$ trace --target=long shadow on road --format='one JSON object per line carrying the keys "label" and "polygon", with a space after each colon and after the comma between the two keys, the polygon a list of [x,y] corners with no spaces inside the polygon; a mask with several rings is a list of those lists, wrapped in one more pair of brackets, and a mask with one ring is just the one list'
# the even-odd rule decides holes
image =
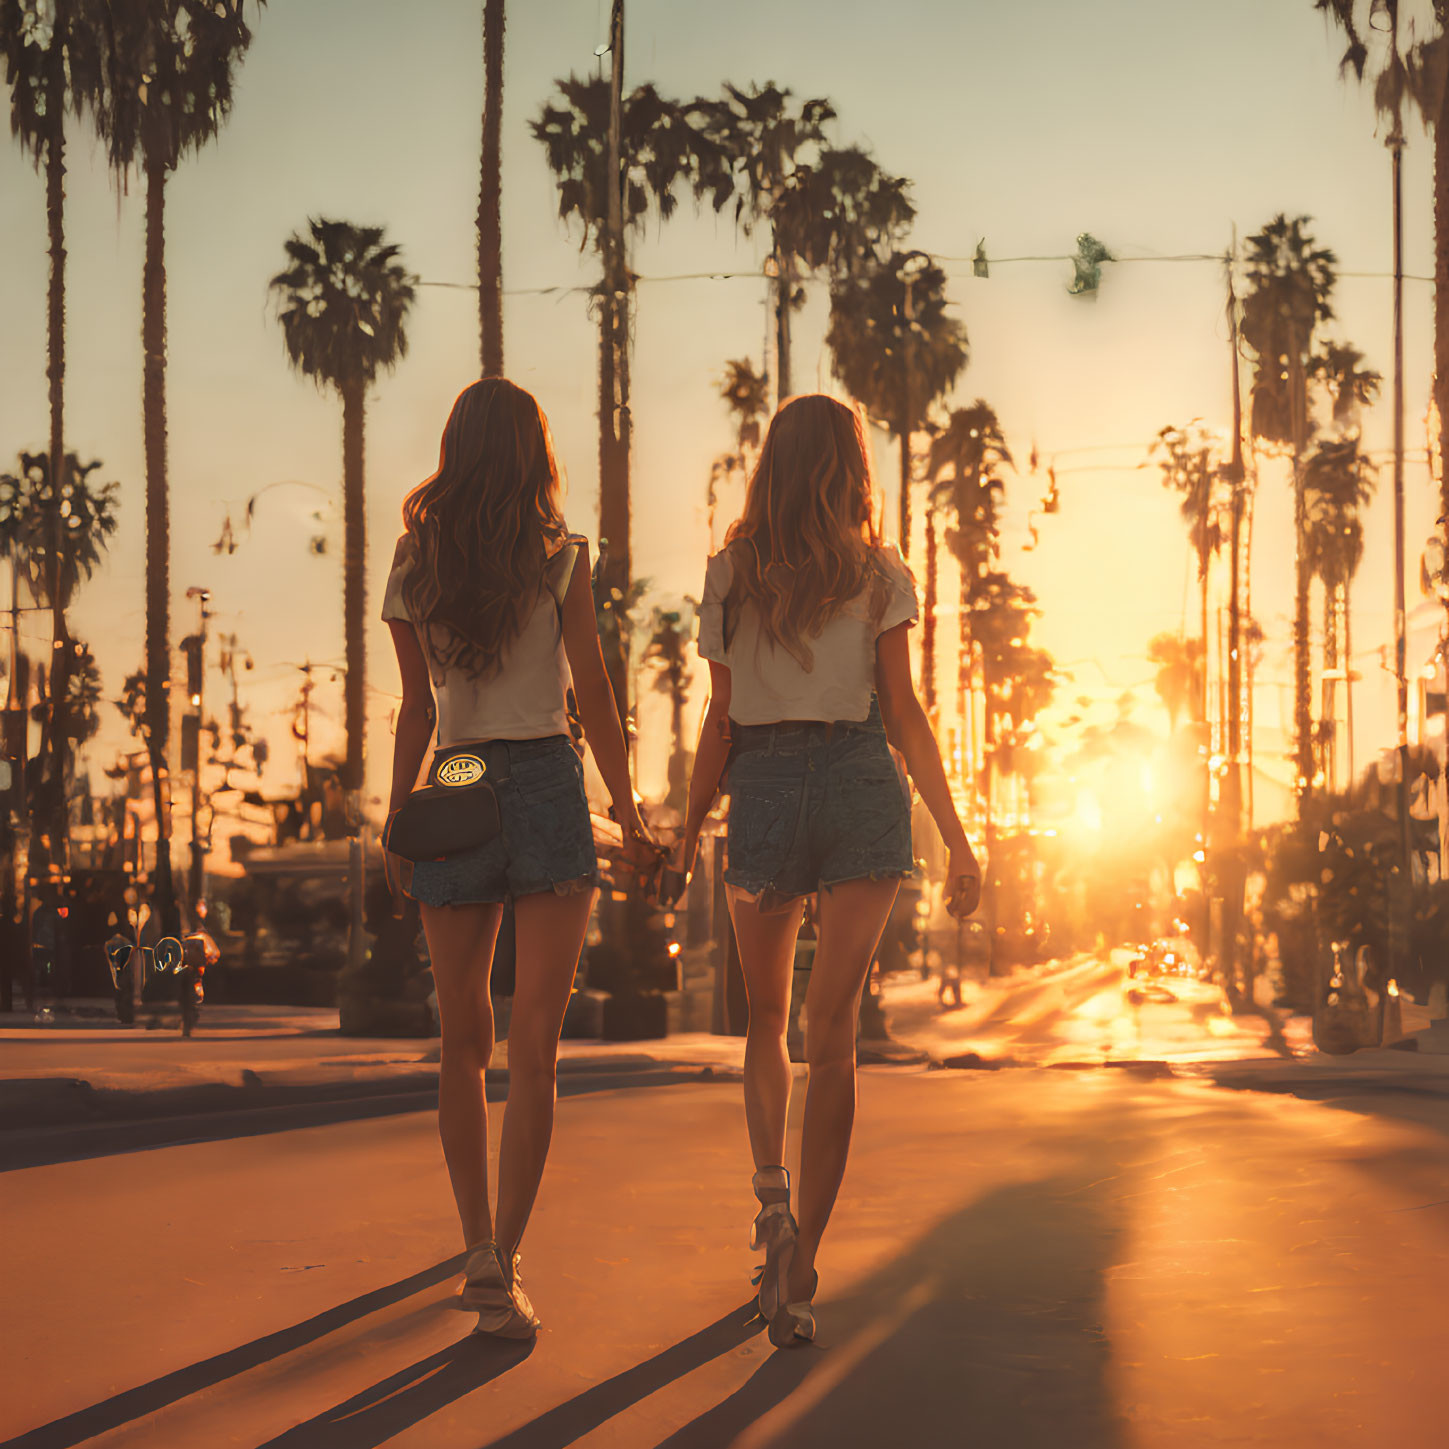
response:
{"label": "long shadow on road", "polygon": [[508,1342],[470,1334],[466,1338],[394,1374],[322,1414],[266,1442],[260,1449],[373,1449],[524,1361],[534,1349],[534,1342]]}
{"label": "long shadow on road", "polygon": [[1106,1382],[1111,1350],[1104,1330],[1105,1271],[1120,1258],[1123,1223],[1120,1203],[1084,1174],[1001,1188],[950,1217],[853,1293],[819,1303],[822,1346],[776,1352],[732,1395],[663,1441],[659,1449],[725,1449],[754,1426],[749,1446],[907,1446],[924,1449],[968,1443],[979,1449],[1119,1449],[1127,1441]]}
{"label": "long shadow on road", "polygon": [[466,1256],[461,1254],[382,1288],[361,1295],[292,1326],[165,1375],[3,1442],[0,1449],[70,1449],[86,1440],[153,1413],[323,1337],[352,1322],[397,1303],[418,1292],[441,1283],[461,1270]]}

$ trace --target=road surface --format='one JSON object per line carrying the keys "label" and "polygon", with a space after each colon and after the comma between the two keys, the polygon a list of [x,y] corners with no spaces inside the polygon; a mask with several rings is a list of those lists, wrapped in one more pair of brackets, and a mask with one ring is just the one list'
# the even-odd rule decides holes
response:
{"label": "road surface", "polygon": [[546,1325],[532,1350],[474,1340],[451,1303],[459,1247],[430,1114],[420,1112],[131,1152],[122,1127],[105,1155],[0,1174],[6,1312],[0,1315],[0,1433],[10,1445],[305,1449],[599,1446],[989,1446],[993,1449],[1196,1449],[1200,1446],[1435,1449],[1449,1441],[1443,1382],[1449,1273],[1449,1105],[1442,1096],[1340,1085],[1329,1101],[1218,1084],[1222,1037],[1198,1024],[1199,1062],[1186,1050],[1194,1004],[1146,1029],[1147,1066],[1041,1066],[1073,1037],[1116,1031],[1100,998],[1111,964],[1100,963],[1038,1014],[960,1033],[1028,1066],[987,1071],[867,1068],[850,1171],[821,1261],[818,1346],[775,1354],[749,1315],[748,1178],[738,1084],[725,1080],[617,1091],[606,1082],[561,1100],[554,1158],[525,1248],[525,1280]]}

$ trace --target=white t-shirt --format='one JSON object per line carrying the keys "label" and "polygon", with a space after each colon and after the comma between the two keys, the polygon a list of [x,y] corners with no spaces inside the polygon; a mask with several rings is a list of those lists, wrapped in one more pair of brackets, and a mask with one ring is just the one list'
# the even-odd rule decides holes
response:
{"label": "white t-shirt", "polygon": [[914,577],[894,546],[883,546],[875,554],[886,584],[884,609],[877,618],[872,609],[878,595],[870,585],[841,609],[808,644],[813,658],[810,670],[766,635],[754,601],[741,605],[726,645],[725,605],[735,574],[729,546],[709,558],[699,613],[698,651],[701,657],[729,666],[731,673],[730,719],[745,725],[773,723],[784,720],[863,721],[868,717],[874,686],[877,636],[900,623],[914,624],[919,616]]}
{"label": "white t-shirt", "polygon": [[[507,646],[497,671],[477,679],[460,667],[444,669],[432,655],[422,630],[417,631],[427,661],[436,699],[438,746],[497,739],[533,739],[569,733],[565,696],[572,680],[563,644],[559,613],[583,539],[572,534],[546,564],[543,588],[520,633]],[[403,595],[403,583],[416,562],[416,545],[410,533],[399,538],[384,596],[382,619],[411,621]]]}

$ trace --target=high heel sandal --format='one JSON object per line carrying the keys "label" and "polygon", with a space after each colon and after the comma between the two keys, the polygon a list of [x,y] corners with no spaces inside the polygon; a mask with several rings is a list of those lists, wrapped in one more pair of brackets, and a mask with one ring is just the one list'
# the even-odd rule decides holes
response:
{"label": "high heel sandal", "polygon": [[783,1166],[758,1169],[753,1176],[753,1190],[761,1206],[752,1224],[750,1242],[751,1249],[765,1248],[765,1259],[752,1281],[759,1286],[759,1310],[762,1317],[771,1321],[786,1297],[786,1279],[798,1232],[797,1224],[789,1208],[789,1174]]}
{"label": "high heel sandal", "polygon": [[509,1339],[533,1338],[541,1324],[521,1284],[518,1273],[519,1255],[515,1252],[511,1264],[506,1265],[496,1243],[488,1239],[471,1249],[465,1265],[466,1281],[460,1293],[462,1307],[478,1312],[478,1323],[473,1332]]}
{"label": "high heel sandal", "polygon": [[813,1312],[813,1298],[818,1290],[818,1274],[812,1271],[809,1295],[806,1299],[792,1302],[783,1302],[774,1315],[770,1317],[768,1331],[770,1341],[776,1348],[795,1347],[814,1341],[816,1324]]}

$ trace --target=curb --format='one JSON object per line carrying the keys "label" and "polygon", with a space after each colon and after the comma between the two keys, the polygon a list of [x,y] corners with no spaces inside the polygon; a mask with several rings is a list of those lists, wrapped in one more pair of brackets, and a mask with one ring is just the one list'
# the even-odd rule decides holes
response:
{"label": "curb", "polygon": [[[435,1100],[439,1070],[436,1061],[412,1069],[362,1075],[341,1080],[292,1071],[263,1074],[244,1067],[237,1080],[215,1080],[152,1088],[101,1086],[83,1077],[40,1077],[0,1080],[0,1143],[35,1129],[130,1123],[286,1107],[338,1105],[387,1098],[426,1096]],[[639,1054],[623,1056],[562,1058],[557,1065],[561,1093],[567,1096],[570,1084],[600,1079],[620,1086],[675,1081],[733,1080],[739,1072],[715,1062],[679,1061]],[[485,1090],[506,1088],[509,1077],[506,1066],[485,1072]]]}

